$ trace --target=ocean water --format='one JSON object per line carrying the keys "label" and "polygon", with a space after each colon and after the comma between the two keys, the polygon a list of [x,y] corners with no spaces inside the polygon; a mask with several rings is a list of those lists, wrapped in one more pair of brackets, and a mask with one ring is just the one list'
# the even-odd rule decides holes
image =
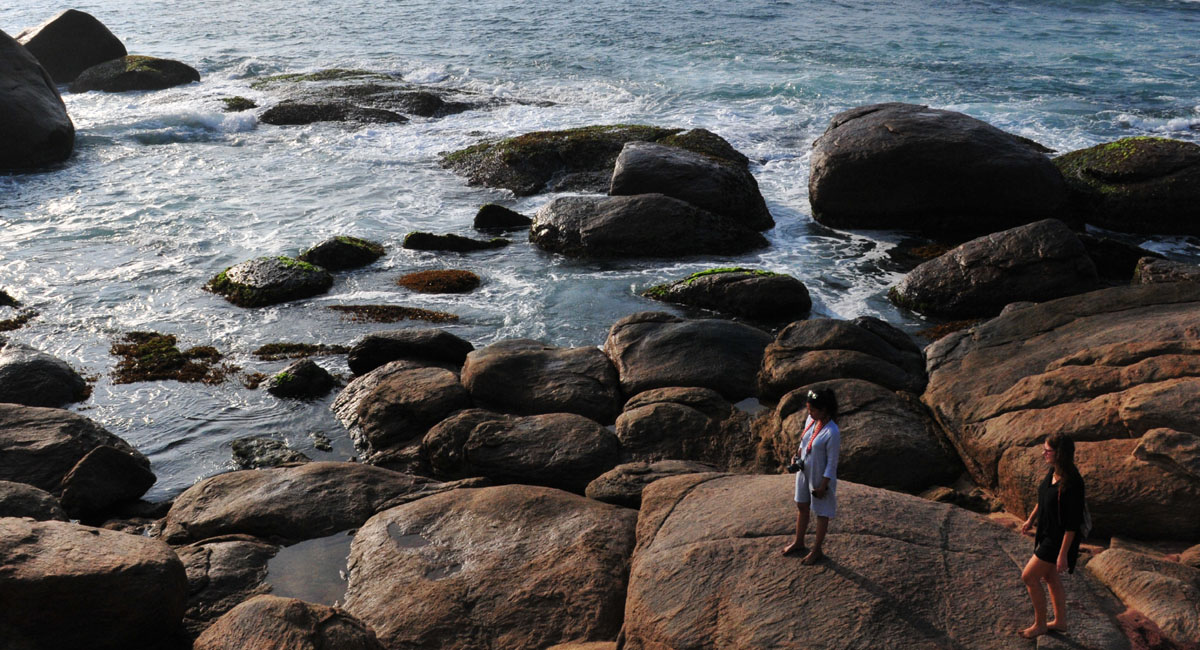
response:
{"label": "ocean water", "polygon": [[[901,100],[961,111],[1064,152],[1123,137],[1147,134],[1200,142],[1200,3],[1176,0],[857,0],[592,2],[373,0],[230,2],[115,0],[74,5],[100,19],[135,53],[178,59],[199,69],[202,83],[157,92],[64,94],[77,130],[76,153],[66,165],[46,173],[0,176],[0,285],[40,314],[10,337],[55,354],[95,380],[92,399],[73,407],[129,441],[150,457],[159,480],[147,498],[168,499],[203,477],[232,468],[229,443],[248,434],[278,436],[315,459],[349,459],[355,450],[323,401],[282,401],[232,382],[214,386],[166,382],[113,385],[111,342],[128,331],[153,330],[178,335],[181,346],[214,345],[247,372],[277,373],[287,362],[260,362],[250,353],[261,344],[280,341],[350,344],[368,332],[407,326],[348,322],[324,307],[335,304],[384,303],[451,311],[462,319],[446,328],[480,346],[505,338],[526,336],[559,345],[601,345],[612,322],[634,311],[673,309],[636,296],[640,289],[715,265],[753,266],[792,274],[807,283],[818,314],[846,318],[871,314],[914,332],[927,323],[888,304],[885,293],[903,274],[887,252],[908,235],[900,232],[838,232],[813,223],[806,194],[810,146],[836,112],[862,104]],[[746,153],[778,226],[767,233],[771,248],[739,257],[580,262],[541,252],[520,237],[506,249],[461,255],[404,251],[398,244],[413,229],[470,235],[476,207],[496,201],[530,215],[552,196],[516,198],[503,191],[475,188],[438,165],[438,155],[490,137],[618,121],[711,129]],[[259,125],[253,112],[224,113],[220,98],[245,95],[266,108],[280,97],[249,87],[261,75],[358,67],[395,74],[410,82],[472,91],[511,104],[400,125]],[[228,265],[263,255],[293,254],[336,233],[384,242],[389,253],[372,267],[338,275],[332,291],[318,298],[253,310],[235,307],[199,287]],[[483,287],[466,297],[413,295],[393,284],[402,273],[433,268],[466,268],[484,277]],[[12,35],[63,8],[45,0],[25,0],[0,9],[0,28]],[[1125,237],[1180,260],[1200,261],[1196,239]],[[312,449],[314,431],[333,438],[333,452]],[[337,373],[349,374],[339,357],[316,360]]]}

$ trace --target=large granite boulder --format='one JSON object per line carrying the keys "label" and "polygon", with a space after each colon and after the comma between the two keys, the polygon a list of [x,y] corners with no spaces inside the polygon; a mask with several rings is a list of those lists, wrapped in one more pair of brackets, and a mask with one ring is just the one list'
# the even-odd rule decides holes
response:
{"label": "large granite boulder", "polygon": [[764,351],[771,342],[770,334],[748,325],[717,319],[685,320],[664,312],[641,312],[622,318],[611,327],[603,349],[618,369],[622,391],[631,396],[653,388],[680,387],[710,388],[729,400],[736,401],[755,395],[755,376],[762,361]]}
{"label": "large granite boulder", "polygon": [[[418,453],[421,439],[431,427],[455,412],[473,406],[470,395],[453,372],[439,368],[425,367],[389,374],[354,405],[335,401],[334,408],[359,448],[365,452],[369,461],[386,466],[412,471],[419,467],[419,459],[413,455]],[[352,408],[354,412],[353,418],[340,417]]]}
{"label": "large granite boulder", "polygon": [[[87,418],[65,410],[22,406],[0,403],[0,480],[24,482],[54,494],[60,494],[64,486],[64,479],[73,472],[88,475],[93,461],[102,460],[113,450],[129,458],[136,467],[149,471],[150,461],[126,442]],[[120,492],[131,478],[136,482],[144,481],[141,476],[108,476],[116,491]],[[108,448],[98,457],[88,456],[100,448]],[[131,467],[121,464],[121,471],[136,472]]]}
{"label": "large granite boulder", "polygon": [[1087,222],[1117,231],[1159,234],[1200,234],[1200,144],[1154,137],[1133,137],[1119,140],[1064,154],[1054,160],[1071,189],[1073,209]]}
{"label": "large granite boulder", "polygon": [[334,236],[306,250],[297,257],[298,260],[322,267],[330,271],[340,271],[369,265],[385,254],[385,248],[378,243],[351,236]]}
{"label": "large granite boulder", "polygon": [[618,463],[618,439],[607,428],[583,416],[569,413],[555,413],[520,417],[495,413],[479,409],[469,409],[460,412],[433,427],[423,439],[422,447],[436,475],[453,478],[484,476],[498,483],[517,483],[552,487],[583,494],[588,482]]}
{"label": "large granite boulder", "polygon": [[0,337],[0,402],[12,403],[40,407],[59,407],[85,399],[90,392],[84,379],[65,362],[51,355],[14,341],[8,341]]}
{"label": "large granite boulder", "polygon": [[177,61],[146,56],[128,55],[98,64],[84,70],[71,84],[69,88],[72,93],[78,93],[91,91],[114,92],[122,92],[144,90],[159,90],[200,81],[200,76],[197,70],[186,64]]}
{"label": "large granite boulder", "polygon": [[61,480],[61,501],[65,510],[75,518],[86,519],[102,515],[109,509],[119,504],[134,502],[156,482],[156,477],[141,454],[128,452],[125,446],[100,445],[91,450],[80,459]]}
{"label": "large granite boulder", "polygon": [[327,291],[333,285],[333,278],[324,268],[284,256],[258,258],[229,267],[211,279],[204,288],[225,297],[229,302],[242,307],[259,307],[318,295]]}
{"label": "large granite boulder", "polygon": [[813,144],[808,192],[815,220],[834,228],[866,228],[913,229],[931,233],[985,233],[1056,216],[1066,197],[1066,184],[1042,146],[966,115],[912,104],[886,103],[858,107],[835,115],[825,133]]}
{"label": "large granite boulder", "polygon": [[[1027,593],[1018,576],[1032,548],[1027,539],[960,508],[848,482],[839,484],[839,509],[826,541],[826,561],[812,568],[779,554],[793,534],[792,476],[694,474],[657,480],[644,491],[626,604],[623,634],[625,650],[672,648],[917,648],[1026,649],[1033,644],[1014,633],[1029,623],[1031,612]],[[1074,581],[1070,587],[1072,623],[1064,638],[1075,648],[1128,648],[1128,642],[1110,617],[1121,609],[1111,596],[1089,581]]]}
{"label": "large granite boulder", "polygon": [[629,556],[633,547],[636,512],[549,488],[514,485],[471,490],[457,490],[389,510],[371,519],[356,533],[351,551],[345,609],[373,627],[385,647],[447,650],[495,648],[538,650],[562,641],[591,641],[615,639],[621,624]]}
{"label": "large granite boulder", "polygon": [[1190,264],[1151,257],[1144,257],[1139,259],[1134,271],[1132,284],[1148,284],[1172,282],[1189,282],[1200,283],[1200,265]]}
{"label": "large granite boulder", "polygon": [[205,540],[174,549],[185,567],[188,583],[188,598],[184,621],[185,627],[194,635],[198,635],[216,619],[249,598],[269,592],[272,588],[266,582],[269,560],[277,554],[279,547],[249,536],[233,535]]}
{"label": "large granite boulder", "polygon": [[0,169],[31,169],[66,160],[73,151],[75,129],[52,79],[29,52],[4,32],[0,32],[0,138],[5,144],[0,153]]}
{"label": "large granite boulder", "polygon": [[846,480],[878,487],[916,492],[934,484],[948,484],[962,474],[963,466],[916,394],[890,390],[879,385],[858,379],[840,379],[804,386],[785,395],[770,416],[756,421],[758,436],[761,440],[761,460],[770,472],[783,471],[796,451],[802,435],[806,416],[807,391],[823,388],[832,389],[838,400],[839,412],[836,420],[842,433],[838,476]]}
{"label": "large granite boulder", "polygon": [[550,201],[536,213],[530,232],[529,240],[544,250],[572,257],[674,257],[696,255],[732,255],[767,246],[767,241],[760,233],[726,217],[714,214],[685,202],[662,194],[652,193],[633,196],[598,197],[592,196],[563,196]]}
{"label": "large granite boulder", "polygon": [[184,492],[175,500],[163,523],[162,537],[175,545],[230,534],[252,535],[268,541],[289,543],[325,536],[358,526],[378,512],[453,487],[432,480],[359,463],[337,462],[314,462],[292,467],[236,471],[218,475],[201,481]]}
{"label": "large granite boulder", "polygon": [[601,475],[588,484],[585,493],[588,498],[631,508],[640,508],[643,490],[650,484],[660,479],[687,474],[715,472],[719,469],[707,463],[679,460],[661,460],[654,462],[633,462],[620,465]]}
{"label": "large granite boulder", "polygon": [[758,321],[777,322],[789,322],[801,319],[809,313],[812,303],[808,290],[802,282],[790,275],[746,268],[717,268],[695,273],[681,280],[651,287],[643,292],[643,296],[657,300],[710,310],[729,315]]}
{"label": "large granite boulder", "polygon": [[508,339],[468,353],[462,372],[462,383],[479,406],[498,411],[519,414],[576,413],[605,424],[611,423],[620,411],[622,398],[615,368],[603,352],[594,347],[562,348],[527,339]]}
{"label": "large granite boulder", "polygon": [[921,350],[906,334],[878,319],[861,317],[852,321],[828,319],[812,319],[793,323],[786,327],[765,350],[758,378],[759,392],[764,399],[774,401],[800,386],[833,379],[862,379],[892,390],[902,390],[919,394],[925,385],[924,361]]}
{"label": "large granite boulder", "polygon": [[616,435],[621,444],[623,458],[627,460],[652,461],[675,459],[704,462],[725,470],[753,468],[755,459],[755,441],[750,429],[750,416],[732,405],[717,392],[706,388],[673,388],[649,389],[630,398],[616,424]]}
{"label": "large granite boulder", "polygon": [[120,40],[97,19],[90,14],[73,9],[67,9],[37,26],[23,30],[15,37],[36,59],[57,84],[71,83],[84,70],[100,63],[126,56],[127,50]]}
{"label": "large granite boulder", "polygon": [[1187,444],[1172,432],[1195,434],[1200,417],[1200,344],[1196,328],[1200,318],[1200,286],[1191,282],[1112,288],[1017,309],[973,328],[948,335],[925,349],[931,378],[922,399],[930,407],[979,485],[997,489],[1008,510],[1021,514],[1031,509],[1034,490],[1044,471],[1038,448],[1047,435],[1061,431],[1077,441],[1077,463],[1085,479],[1089,504],[1098,534],[1115,533],[1141,537],[1200,538],[1200,479]]}
{"label": "large granite boulder", "polygon": [[180,634],[188,583],[183,567],[175,553],[163,542],[139,536],[58,521],[37,522],[13,518],[0,518],[0,595],[0,638],[7,649],[89,648],[119,650],[156,647],[166,639]]}
{"label": "large granite boulder", "polygon": [[259,650],[385,650],[371,629],[343,610],[290,598],[284,598],[268,595],[259,595],[239,605],[220,618],[200,635],[194,646],[194,650],[241,650],[253,648]]}
{"label": "large granite boulder", "polygon": [[351,371],[356,375],[362,375],[392,361],[404,359],[434,362],[429,364],[460,369],[474,346],[469,342],[447,331],[434,328],[408,328],[399,330],[376,332],[367,335],[350,349],[347,360]]}
{"label": "large granite boulder", "polygon": [[896,304],[925,314],[961,319],[998,315],[1007,303],[1022,301],[1038,302],[1099,289],[1099,279],[1096,267],[1079,238],[1060,220],[1047,219],[972,240],[934,259],[920,265],[889,291],[889,298]]}
{"label": "large granite boulder", "polygon": [[477,144],[442,156],[442,166],[468,177],[469,184],[508,189],[518,196],[532,195],[553,187],[568,186],[581,191],[603,192],[608,189],[615,161],[625,143],[633,141],[660,142],[733,160],[744,166],[745,158],[720,137],[700,129],[681,133],[682,130],[640,125],[612,125],[608,126],[592,126],[556,131],[533,132],[510,138]]}
{"label": "large granite boulder", "polygon": [[672,146],[647,142],[630,142],[625,144],[616,160],[609,191],[612,196],[659,193],[684,201],[709,212],[727,217],[754,230],[766,230],[775,225],[756,181],[745,165]]}
{"label": "large granite boulder", "polygon": [[59,500],[49,493],[45,491],[28,484],[4,480],[0,480],[0,518],[7,517],[28,517],[39,521],[50,520],[66,521],[67,517],[61,506]]}
{"label": "large granite boulder", "polygon": [[1200,569],[1127,550],[1111,548],[1093,558],[1086,566],[1087,571],[1105,585],[1128,606],[1140,612],[1156,624],[1168,638],[1180,647],[1200,646]]}

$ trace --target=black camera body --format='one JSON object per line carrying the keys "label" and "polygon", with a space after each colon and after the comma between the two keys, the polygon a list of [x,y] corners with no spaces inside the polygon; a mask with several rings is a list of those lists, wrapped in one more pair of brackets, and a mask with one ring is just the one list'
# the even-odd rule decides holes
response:
{"label": "black camera body", "polygon": [[791,473],[795,473],[802,470],[802,465],[798,457],[793,456],[790,463],[787,467],[787,472]]}

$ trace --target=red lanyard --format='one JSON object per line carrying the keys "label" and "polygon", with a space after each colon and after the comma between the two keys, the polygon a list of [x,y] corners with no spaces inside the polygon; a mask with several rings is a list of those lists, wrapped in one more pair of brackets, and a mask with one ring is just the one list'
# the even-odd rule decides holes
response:
{"label": "red lanyard", "polygon": [[[807,457],[811,452],[812,447],[816,437],[824,427],[824,424],[821,427],[816,429],[809,441],[807,447],[804,452],[804,456]],[[811,423],[804,431],[801,437],[801,446],[803,443],[803,437],[820,421],[813,419]]]}

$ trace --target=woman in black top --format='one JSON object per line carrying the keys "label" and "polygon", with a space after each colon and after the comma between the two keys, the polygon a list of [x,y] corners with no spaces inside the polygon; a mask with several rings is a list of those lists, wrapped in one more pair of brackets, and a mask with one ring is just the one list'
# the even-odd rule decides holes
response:
{"label": "woman in black top", "polygon": [[[1035,623],[1030,627],[1020,632],[1024,638],[1034,638],[1051,630],[1063,630],[1066,626],[1066,598],[1060,575],[1064,571],[1073,572],[1079,551],[1079,531],[1083,520],[1084,502],[1084,484],[1074,461],[1075,444],[1066,434],[1054,434],[1043,444],[1043,458],[1050,468],[1038,489],[1038,504],[1023,525],[1021,531],[1026,534],[1036,521],[1035,551],[1022,572],[1022,579],[1026,586],[1034,605]],[[1049,587],[1055,619],[1047,623],[1046,598],[1041,586],[1042,580]]]}

